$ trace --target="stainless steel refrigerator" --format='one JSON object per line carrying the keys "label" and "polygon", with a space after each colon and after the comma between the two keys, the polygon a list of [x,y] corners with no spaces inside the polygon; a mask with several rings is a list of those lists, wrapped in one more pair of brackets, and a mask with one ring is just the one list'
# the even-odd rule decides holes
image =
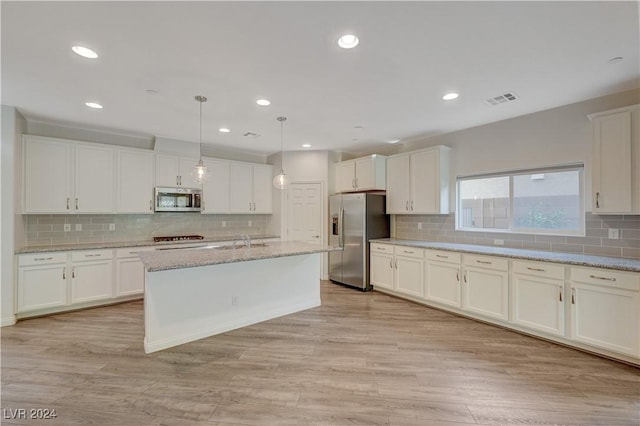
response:
{"label": "stainless steel refrigerator", "polygon": [[330,210],[330,245],[343,247],[342,251],[329,252],[329,280],[358,288],[364,291],[371,290],[369,275],[369,240],[375,238],[382,238],[389,237],[389,217],[385,211],[386,203],[385,194],[361,193],[350,193],[346,194],[337,194],[330,196],[329,204]]}

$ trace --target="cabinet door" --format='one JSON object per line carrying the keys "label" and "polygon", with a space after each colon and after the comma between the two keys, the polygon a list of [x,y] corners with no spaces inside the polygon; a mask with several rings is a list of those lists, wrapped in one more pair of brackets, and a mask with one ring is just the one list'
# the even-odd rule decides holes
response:
{"label": "cabinet door", "polygon": [[116,276],[115,297],[142,294],[144,291],[144,277],[145,271],[142,262],[139,258],[135,257],[134,258],[116,259]]}
{"label": "cabinet door", "polygon": [[240,163],[231,163],[230,168],[230,213],[250,213],[253,208],[253,168],[250,164]]}
{"label": "cabinet door", "polygon": [[397,256],[396,255],[394,264],[395,268],[395,272],[394,281],[398,292],[422,298],[424,297],[423,282],[423,260],[411,257]]}
{"label": "cabinet door", "polygon": [[625,354],[636,356],[640,356],[640,299],[638,291],[608,287],[606,286],[572,282],[571,307],[572,320],[571,329],[571,338],[576,341],[597,347]]}
{"label": "cabinet door", "polygon": [[114,158],[115,152],[114,148],[102,145],[92,144],[93,145],[77,144],[75,148],[75,198],[73,203],[77,213],[114,213],[114,195],[115,177]]}
{"label": "cabinet door", "polygon": [[393,282],[394,274],[394,270],[393,255],[378,253],[372,251],[370,255],[370,283],[375,288],[383,288],[393,290],[394,288]]}
{"label": "cabinet door", "polygon": [[368,157],[360,158],[355,161],[355,185],[357,190],[364,190],[375,189],[376,181],[375,183],[375,178],[374,157],[370,156]]}
{"label": "cabinet door", "polygon": [[192,188],[201,189],[202,185],[195,180],[193,174],[192,176],[192,171],[199,161],[199,158],[180,157],[179,162],[179,186],[187,188]]}
{"label": "cabinet door", "polygon": [[435,214],[440,213],[439,151],[435,149],[412,154],[410,167],[411,173],[411,184],[410,210],[412,213]]}
{"label": "cabinet door", "polygon": [[252,182],[253,190],[253,205],[252,212],[264,214],[272,213],[272,196],[273,186],[272,182],[273,176],[273,170],[271,165],[253,165],[253,178]]}
{"label": "cabinet door", "polygon": [[104,261],[86,262],[78,262],[72,264],[71,290],[71,303],[77,303],[110,298],[112,295],[112,267],[113,265],[111,260],[102,260]]}
{"label": "cabinet door", "polygon": [[355,173],[355,161],[345,161],[336,164],[336,192],[348,192],[356,190],[355,181],[356,178]]}
{"label": "cabinet door", "polygon": [[180,172],[179,170],[180,164],[179,157],[166,154],[156,154],[155,175],[155,186],[166,187],[175,187],[179,185],[179,176]]}
{"label": "cabinet door", "polygon": [[72,152],[73,146],[70,142],[52,140],[44,138],[30,137],[25,137],[23,147],[24,169],[24,189],[23,196],[24,202],[23,209],[24,213],[71,213],[73,157]]}
{"label": "cabinet door", "polygon": [[632,113],[628,111],[594,118],[593,126],[594,140],[593,182],[592,211],[596,213],[632,213],[632,174],[631,170],[632,160],[631,149],[632,141],[631,137]]}
{"label": "cabinet door", "polygon": [[150,151],[117,149],[117,159],[116,210],[117,213],[144,213],[153,214],[154,180],[154,154]]}
{"label": "cabinet door", "polygon": [[465,267],[464,276],[464,290],[463,309],[468,311],[503,320],[508,320],[508,276],[506,272],[472,267]]}
{"label": "cabinet door", "polygon": [[18,268],[17,299],[17,313],[41,309],[67,305],[67,291],[66,264],[50,264],[48,265],[22,267]]}
{"label": "cabinet door", "polygon": [[425,298],[428,300],[459,308],[461,307],[460,271],[460,266],[451,263],[431,262],[427,262],[425,266]]}
{"label": "cabinet door", "polygon": [[410,181],[409,164],[410,164],[409,155],[402,155],[404,156],[391,157],[387,159],[387,188],[386,197],[388,214],[409,214]]}
{"label": "cabinet door", "polygon": [[202,214],[225,214],[230,212],[230,162],[226,160],[222,160],[210,158],[203,158],[204,163],[207,167],[210,174],[208,179],[203,184],[203,205]]}
{"label": "cabinet door", "polygon": [[547,279],[543,278],[518,274],[513,275],[513,323],[543,332],[561,336],[565,335],[564,287],[564,281]]}

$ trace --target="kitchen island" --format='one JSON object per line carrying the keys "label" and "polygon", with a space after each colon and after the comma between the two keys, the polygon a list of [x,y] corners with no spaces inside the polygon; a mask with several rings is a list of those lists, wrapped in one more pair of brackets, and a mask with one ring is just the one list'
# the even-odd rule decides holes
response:
{"label": "kitchen island", "polygon": [[263,245],[254,245],[250,248],[212,245],[199,248],[144,252],[139,255],[145,267],[145,298],[144,302],[145,330],[144,346],[146,354],[296,312],[320,306],[320,258],[322,253],[337,250],[338,248],[295,242],[274,242]]}

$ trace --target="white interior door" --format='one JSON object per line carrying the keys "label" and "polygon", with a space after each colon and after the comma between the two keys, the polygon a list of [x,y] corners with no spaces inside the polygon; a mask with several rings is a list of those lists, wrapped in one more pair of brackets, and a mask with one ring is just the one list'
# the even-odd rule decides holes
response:
{"label": "white interior door", "polygon": [[302,241],[315,244],[322,244],[322,187],[320,183],[292,183],[290,187],[288,199],[288,232],[289,240]]}

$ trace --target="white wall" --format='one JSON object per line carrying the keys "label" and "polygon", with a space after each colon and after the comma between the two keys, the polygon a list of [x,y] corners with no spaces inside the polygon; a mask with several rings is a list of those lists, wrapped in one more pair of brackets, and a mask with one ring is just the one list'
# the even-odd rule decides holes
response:
{"label": "white wall", "polygon": [[22,185],[21,154],[21,134],[26,128],[26,120],[12,107],[2,105],[1,110],[2,119],[0,137],[0,186],[1,190],[0,205],[0,326],[15,324],[15,280],[14,251],[16,247],[24,245],[26,236],[24,218],[21,214],[21,191]]}
{"label": "white wall", "polygon": [[[409,151],[436,145],[445,145],[452,148],[451,161],[451,188],[455,188],[455,177],[476,174],[582,162],[585,166],[585,201],[588,211],[591,204],[591,185],[592,139],[588,114],[640,103],[640,90],[634,90],[589,100],[527,115],[429,138],[385,149],[381,154],[390,154]],[[455,191],[451,191],[451,210],[455,205]],[[492,108],[509,108],[507,103]]]}

